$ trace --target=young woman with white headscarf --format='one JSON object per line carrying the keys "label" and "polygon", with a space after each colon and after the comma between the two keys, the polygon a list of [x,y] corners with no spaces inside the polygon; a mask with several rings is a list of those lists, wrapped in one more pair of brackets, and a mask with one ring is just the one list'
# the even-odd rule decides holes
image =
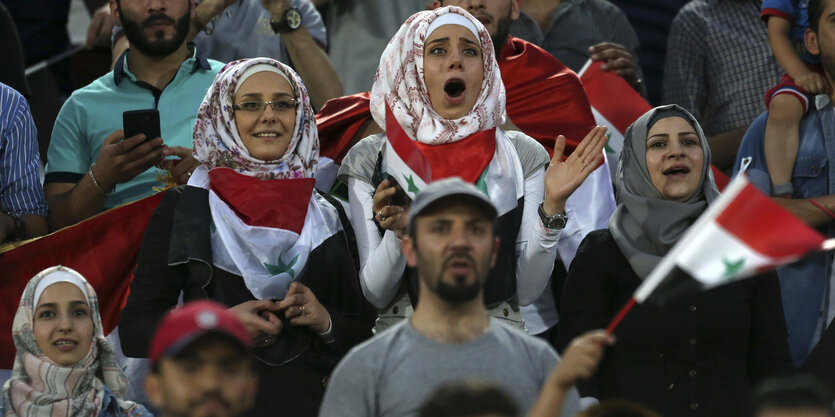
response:
{"label": "young woman with white headscarf", "polygon": [[[616,329],[617,343],[608,348],[596,376],[580,389],[581,394],[603,400],[617,398],[638,402],[666,416],[740,416],[748,390],[759,379],[791,370],[779,285],[775,274],[771,273],[702,292],[692,287],[661,299],[634,307]],[[626,134],[615,183],[618,206],[609,223],[609,228],[592,232],[584,239],[570,268],[562,296],[562,308],[556,334],[557,347],[561,350],[576,336],[586,331],[605,327],[642,282],[685,232],[719,195],[710,168],[710,149],[703,131],[693,116],[676,104],[654,108],[631,125]]]}
{"label": "young woman with white headscarf", "polygon": [[55,266],[42,271],[30,280],[23,292],[12,328],[14,345],[17,351],[11,378],[4,384],[2,410],[4,416],[34,417],[39,416],[98,417],[122,416],[137,417],[151,416],[143,406],[122,399],[126,392],[128,385],[114,354],[114,350],[105,337],[95,291],[79,273],[67,267]]}
{"label": "young woman with white headscarf", "polygon": [[[557,216],[563,212],[566,199],[599,163],[605,138],[603,128],[594,129],[572,155],[561,162],[564,139],[559,140],[551,164],[544,148],[531,138],[518,132],[505,132],[500,129],[505,113],[505,93],[489,34],[481,23],[464,10],[454,6],[416,13],[405,22],[383,53],[371,94],[371,111],[375,121],[388,133],[371,136],[358,143],[344,158],[339,178],[348,185],[352,222],[356,231],[360,255],[362,288],[368,300],[379,308],[389,306],[382,315],[403,316],[407,303],[397,296],[405,292],[402,278],[406,266],[400,251],[400,238],[408,221],[408,203],[401,195],[413,195],[420,188],[404,177],[383,179],[395,175],[386,171],[383,161],[393,159],[395,137],[404,138],[421,151],[431,169],[431,180],[457,175],[479,186],[501,210],[497,228],[501,241],[498,259],[485,284],[485,301],[493,316],[523,325],[517,304],[527,305],[535,300],[546,286],[555,259],[560,227],[546,228],[538,213],[541,209],[544,216]],[[412,303],[416,302],[416,282],[409,282]]]}
{"label": "young woman with white headscarf", "polygon": [[186,185],[169,191],[152,217],[141,247],[131,291],[119,325],[123,350],[128,356],[145,357],[156,324],[165,312],[176,305],[181,293],[184,301],[207,298],[226,304],[238,314],[253,338],[256,372],[260,379],[254,415],[316,415],[329,372],[349,348],[368,337],[375,312],[362,297],[347,227],[343,228],[341,206],[316,192],[313,187],[319,146],[314,117],[306,89],[297,74],[285,65],[266,57],[231,62],[220,71],[200,108],[194,131],[195,156],[201,163]]}

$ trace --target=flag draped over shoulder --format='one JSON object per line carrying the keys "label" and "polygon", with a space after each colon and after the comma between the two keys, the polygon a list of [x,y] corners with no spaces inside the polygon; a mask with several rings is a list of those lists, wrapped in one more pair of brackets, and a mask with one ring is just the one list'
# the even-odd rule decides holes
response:
{"label": "flag draped over shoulder", "polygon": [[0,284],[0,299],[5,301],[0,308],[0,368],[11,369],[15,353],[11,330],[19,299],[29,279],[45,268],[57,265],[67,266],[81,273],[97,292],[103,325],[106,333],[112,331],[118,323],[121,312],[128,294],[136,259],[144,233],[153,212],[163,197],[164,191],[132,203],[109,210],[80,223],[0,253],[0,266],[2,270]]}
{"label": "flag draped over shoulder", "polygon": [[540,142],[552,154],[556,137],[561,134],[566,137],[565,157],[569,155],[590,130],[597,125],[581,81],[576,74],[542,48],[521,39],[509,37],[499,54],[498,61],[507,95],[506,108],[512,122],[528,135]]}
{"label": "flag draped over shoulder", "polygon": [[[615,73],[610,71],[602,71],[602,61],[594,62],[589,60],[580,71],[579,75],[590,103],[597,125],[609,127],[607,133],[609,137],[606,147],[606,151],[613,160],[617,160],[623,145],[624,135],[628,127],[642,115],[652,109],[651,105],[623,79]],[[728,185],[729,177],[712,165],[711,166],[717,186],[721,191]]]}

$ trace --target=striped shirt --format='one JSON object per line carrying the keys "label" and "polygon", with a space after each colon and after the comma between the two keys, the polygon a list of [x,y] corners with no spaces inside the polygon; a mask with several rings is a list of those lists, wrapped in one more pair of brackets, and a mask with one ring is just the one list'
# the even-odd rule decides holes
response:
{"label": "striped shirt", "polygon": [[0,83],[0,208],[17,216],[28,214],[47,215],[47,207],[45,203],[42,185],[40,181],[40,161],[36,128],[27,102],[22,95],[7,85]]}

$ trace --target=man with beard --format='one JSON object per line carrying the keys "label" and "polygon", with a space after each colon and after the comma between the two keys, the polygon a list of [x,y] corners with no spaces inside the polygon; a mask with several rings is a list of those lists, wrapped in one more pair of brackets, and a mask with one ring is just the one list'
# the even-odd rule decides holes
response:
{"label": "man with beard", "polygon": [[[809,52],[820,57],[830,94],[818,94],[800,124],[800,142],[792,176],[793,194],[788,198],[778,197],[774,200],[821,232],[831,237],[835,236],[835,184],[832,165],[835,161],[835,112],[832,104],[835,99],[835,21],[835,0],[810,0],[808,7],[810,28],[805,31],[805,45]],[[827,252],[814,253],[795,263],[777,270],[780,280],[784,311],[793,361],[796,367],[801,367],[835,316],[835,291],[832,275],[832,254]],[[771,181],[764,153],[764,135],[767,117],[766,112],[755,119],[742,140],[734,168],[735,174],[747,168],[748,178],[766,194],[771,195]]]}
{"label": "man with beard", "polygon": [[[133,47],[121,55],[112,71],[85,87],[74,92],[62,108],[55,123],[48,152],[45,185],[51,228],[57,229],[83,220],[107,209],[151,195],[159,187],[170,181],[185,183],[198,162],[192,158],[192,132],[198,108],[222,64],[202,57],[199,51],[185,43],[195,6],[191,0],[150,1],[132,0],[111,0],[111,11],[118,23],[125,27],[126,35]],[[127,110],[155,109],[159,111],[161,137],[151,138],[142,134],[126,137],[121,129],[123,124],[122,113]],[[179,161],[162,158],[178,157]]]}
{"label": "man with beard", "polygon": [[[576,74],[543,49],[531,43],[509,35],[511,23],[520,17],[519,0],[436,0],[434,6],[457,6],[466,10],[482,23],[491,35],[507,96],[506,108],[510,121],[505,127],[511,130],[520,130],[538,141],[552,154],[557,134],[566,136],[566,157],[596,124],[583,85]],[[609,168],[605,163],[591,174],[567,201],[566,214],[572,219],[562,233],[558,246],[558,257],[549,286],[533,304],[522,307],[526,327],[530,333],[550,340],[552,329],[558,320],[556,305],[567,270],[581,242],[589,232],[608,227],[608,220],[615,207]],[[367,95],[355,95],[333,100],[316,116],[322,147],[322,155],[339,162],[353,144],[374,131],[366,129],[371,119]],[[317,179],[323,182],[331,164],[327,161],[321,164]],[[380,315],[392,315],[393,306]],[[330,184],[324,185],[316,184],[322,189],[330,189]]]}
{"label": "man with beard", "polygon": [[[224,63],[244,58],[269,57],[291,66],[300,76],[308,91],[313,108],[318,109],[328,100],[342,95],[342,84],[325,51],[328,44],[328,34],[323,23],[321,16],[309,0],[196,0],[195,12],[187,40],[196,44],[204,56]],[[123,35],[124,31],[117,27],[114,35],[113,58],[118,57],[131,43]]]}
{"label": "man with beard", "polygon": [[164,318],[156,332],[150,348],[151,372],[145,377],[145,389],[151,401],[161,412],[162,417],[198,417],[202,416],[225,417],[243,416],[254,404],[257,378],[252,369],[252,360],[249,351],[251,339],[236,315],[221,305],[210,301],[193,301],[171,312]]}
{"label": "man with beard", "polygon": [[[498,212],[487,196],[472,185],[456,177],[432,182],[416,198],[411,207],[408,234],[403,240],[403,253],[409,266],[416,269],[419,280],[419,302],[411,319],[405,320],[351,351],[336,368],[330,380],[319,416],[416,416],[422,403],[441,385],[461,379],[476,379],[495,384],[507,392],[525,410],[529,410],[558,359],[553,349],[544,342],[490,318],[484,306],[482,288],[489,270],[495,262],[499,243],[492,226]],[[572,388],[565,402],[563,416],[573,416],[579,409],[579,398]]]}

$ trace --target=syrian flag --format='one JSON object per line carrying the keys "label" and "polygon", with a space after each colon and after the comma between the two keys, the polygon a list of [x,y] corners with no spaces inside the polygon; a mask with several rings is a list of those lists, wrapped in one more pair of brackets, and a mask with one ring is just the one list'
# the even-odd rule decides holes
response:
{"label": "syrian flag", "polygon": [[217,168],[209,170],[201,166],[193,174],[189,184],[209,185],[208,201],[212,217],[210,236],[212,241],[214,266],[242,277],[248,290],[258,299],[283,299],[292,283],[299,279],[312,252],[330,238],[342,231],[338,213],[314,191],[315,180],[311,178],[264,180],[244,175],[227,168]]}
{"label": "syrian flag", "polygon": [[632,299],[607,328],[611,332],[629,308],[636,303],[643,303],[650,295],[664,297],[685,288],[711,288],[770,270],[797,260],[812,251],[835,249],[835,242],[826,239],[799,219],[760,192],[755,186],[749,183],[745,174],[741,173],[729,185],[723,193],[685,233],[635,292]]}
{"label": "syrian flag", "polygon": [[75,225],[67,227],[51,234],[28,242],[12,249],[0,250],[0,264],[3,270],[0,282],[0,299],[5,300],[0,309],[0,368],[12,369],[16,349],[12,340],[12,325],[21,295],[28,281],[41,270],[57,265],[68,266],[83,275],[96,291],[105,334],[110,333],[117,325],[128,294],[134,268],[141,241],[152,214],[162,198],[164,191],[132,203],[111,209]]}
{"label": "syrian flag", "polygon": [[383,170],[389,178],[397,182],[413,202],[417,195],[432,179],[430,163],[417,145],[406,133],[393,115],[388,105],[386,105],[386,147],[383,153]]}
{"label": "syrian flag", "polygon": [[593,62],[589,59],[578,74],[581,79],[591,106],[593,114],[598,125],[608,127],[609,138],[606,149],[611,154],[618,156],[623,146],[624,135],[628,127],[643,114],[652,109],[651,105],[622,78],[613,72],[601,70],[602,61]]}

